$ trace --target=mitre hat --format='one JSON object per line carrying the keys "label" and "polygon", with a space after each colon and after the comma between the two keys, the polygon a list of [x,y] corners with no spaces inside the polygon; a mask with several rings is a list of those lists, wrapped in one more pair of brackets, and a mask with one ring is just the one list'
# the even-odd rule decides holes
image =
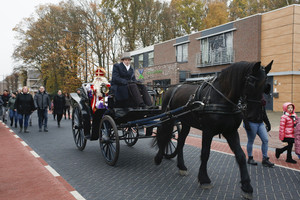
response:
{"label": "mitre hat", "polygon": [[104,68],[100,67],[98,67],[95,72],[95,76],[98,77],[100,77],[105,76],[106,72]]}

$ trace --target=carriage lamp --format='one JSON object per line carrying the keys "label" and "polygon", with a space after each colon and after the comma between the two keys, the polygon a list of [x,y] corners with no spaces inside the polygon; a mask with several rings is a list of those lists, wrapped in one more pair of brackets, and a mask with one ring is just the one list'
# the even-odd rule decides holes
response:
{"label": "carriage lamp", "polygon": [[156,89],[157,94],[162,95],[160,94],[164,93],[164,89],[159,87]]}

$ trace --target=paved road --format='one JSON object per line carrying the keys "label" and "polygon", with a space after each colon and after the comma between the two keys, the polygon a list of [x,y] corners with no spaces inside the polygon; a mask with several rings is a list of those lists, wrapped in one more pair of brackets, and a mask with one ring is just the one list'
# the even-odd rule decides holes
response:
{"label": "paved road", "polygon": [[[135,199],[139,200],[148,199],[240,199],[241,194],[239,180],[240,182],[239,171],[237,165],[233,156],[226,154],[212,151],[208,165],[208,172],[214,185],[213,189],[209,190],[201,190],[197,182],[197,177],[199,165],[200,148],[187,145],[184,150],[186,165],[189,170],[189,175],[185,177],[178,176],[175,160],[164,160],[160,166],[154,166],[153,159],[156,152],[156,148],[150,148],[151,139],[147,139],[139,140],[135,146],[131,147],[126,146],[123,140],[121,143],[119,160],[115,167],[108,166],[103,159],[97,141],[88,142],[85,150],[81,152],[76,147],[73,141],[71,130],[71,120],[63,120],[59,129],[50,114],[49,116],[49,133],[38,132],[36,113],[33,113],[33,125],[30,129],[31,133],[18,133],[17,129],[12,128],[18,135],[86,199],[96,200],[99,199]],[[254,190],[254,199],[300,199],[300,171],[280,167],[276,167],[271,169],[259,166],[248,166]]]}

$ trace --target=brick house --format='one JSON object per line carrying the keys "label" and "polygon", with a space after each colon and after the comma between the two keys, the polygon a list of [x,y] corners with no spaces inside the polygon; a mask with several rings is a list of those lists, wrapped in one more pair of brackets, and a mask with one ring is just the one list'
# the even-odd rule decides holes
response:
{"label": "brick house", "polygon": [[268,102],[267,109],[277,111],[282,111],[282,103],[289,101],[294,102],[296,109],[300,107],[300,5],[291,5],[286,7],[262,14],[258,14],[234,21],[208,29],[163,42],[141,49],[130,52],[133,59],[132,63],[136,71],[136,77],[143,80],[146,84],[153,84],[168,85],[183,82],[202,80],[213,76],[234,62],[243,61],[261,61],[263,65],[267,65],[271,60],[274,60],[273,66],[268,78],[269,83],[272,85],[272,93],[266,97]]}

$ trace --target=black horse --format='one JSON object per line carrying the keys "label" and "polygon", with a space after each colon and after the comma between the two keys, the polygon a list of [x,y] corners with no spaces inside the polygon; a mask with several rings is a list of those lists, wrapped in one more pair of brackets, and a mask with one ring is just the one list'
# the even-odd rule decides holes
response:
{"label": "black horse", "polygon": [[[241,188],[245,198],[252,198],[253,189],[250,183],[250,179],[247,168],[245,155],[240,145],[240,141],[237,129],[239,128],[243,116],[241,111],[241,107],[246,106],[248,100],[260,102],[263,93],[267,86],[266,80],[267,74],[271,69],[273,61],[265,67],[261,66],[260,62],[253,63],[251,62],[237,62],[225,69],[214,79],[210,81],[206,81],[200,85],[185,84],[171,88],[167,91],[163,99],[162,110],[166,112],[189,104],[193,105],[190,113],[183,115],[178,118],[182,125],[182,129],[178,137],[177,147],[173,156],[177,156],[177,165],[181,173],[186,174],[187,169],[184,163],[183,154],[183,149],[186,138],[190,130],[190,127],[194,127],[203,131],[202,136],[201,163],[198,176],[198,180],[202,188],[212,188],[211,181],[207,173],[207,164],[209,157],[212,140],[215,135],[222,134],[226,139],[232,151],[234,152],[236,160],[239,166],[241,178]],[[161,163],[167,143],[171,138],[174,121],[171,117],[171,120],[167,120],[158,128],[157,139],[159,150],[155,158],[155,162],[157,165]]]}

